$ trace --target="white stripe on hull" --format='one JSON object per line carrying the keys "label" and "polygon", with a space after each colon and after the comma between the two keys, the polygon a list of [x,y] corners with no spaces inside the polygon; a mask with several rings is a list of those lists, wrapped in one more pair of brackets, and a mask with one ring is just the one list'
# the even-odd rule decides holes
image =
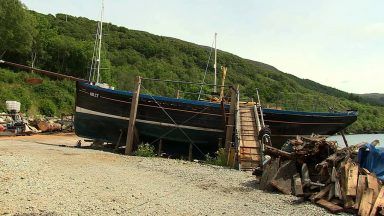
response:
{"label": "white stripe on hull", "polygon": [[130,118],[126,117],[115,115],[99,112],[87,109],[76,106],[76,112],[82,113],[89,114],[93,115],[106,117],[119,119],[124,120],[130,120],[128,119]]}
{"label": "white stripe on hull", "polygon": [[[198,130],[213,132],[224,132],[224,130],[214,129],[208,128],[198,127],[183,125],[177,125],[169,123],[159,122],[146,120],[138,119],[135,121],[147,124],[151,124],[156,125],[168,127],[177,127],[185,129]],[[113,118],[118,119],[125,120],[129,121],[129,119],[130,118],[121,116],[109,114],[104,113],[91,110],[76,106],[76,112],[105,117]]]}

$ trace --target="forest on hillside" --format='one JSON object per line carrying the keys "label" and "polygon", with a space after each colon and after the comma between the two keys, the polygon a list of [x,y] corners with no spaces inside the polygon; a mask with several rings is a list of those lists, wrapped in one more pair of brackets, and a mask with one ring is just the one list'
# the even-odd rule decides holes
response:
{"label": "forest on hillside", "polygon": [[375,93],[371,93],[369,94],[360,94],[359,96],[364,100],[371,103],[372,104],[379,104],[383,106],[384,106],[384,94]]}
{"label": "forest on hillside", "polygon": [[[0,10],[0,53],[1,59],[61,73],[87,79],[92,57],[97,22],[83,17],[74,17],[66,14],[46,15],[29,10],[17,0],[1,0],[2,6]],[[183,41],[178,39],[154,35],[146,32],[132,30],[105,22],[104,26],[105,32],[102,57],[102,81],[114,85],[117,89],[132,90],[134,77],[138,75],[151,78],[213,83],[213,69],[212,58],[207,67],[208,58],[212,53],[212,48]],[[225,65],[228,69],[226,84],[239,85],[242,97],[246,100],[256,97],[256,88],[260,91],[262,103],[267,106],[306,111],[327,111],[331,110],[342,111],[353,109],[359,111],[359,120],[349,128],[349,132],[384,131],[384,107],[372,101],[368,103],[360,96],[322,85],[307,79],[302,79],[280,71],[272,66],[260,62],[244,59],[230,53],[218,50],[218,68]],[[36,114],[55,115],[73,113],[74,97],[74,84],[69,81],[55,80],[44,78],[44,82],[39,85],[31,85],[24,82],[26,78],[39,75],[17,71],[13,68],[0,69],[0,109],[4,109],[3,101],[13,99],[22,101],[23,111],[32,115]],[[200,87],[192,85],[181,85],[166,83],[145,81],[143,85],[148,93],[167,96],[175,96],[178,89],[185,93],[181,96],[192,99],[197,99],[196,95],[187,92],[198,92]],[[204,93],[210,93],[212,89],[204,87]],[[207,76],[204,81],[204,75],[207,68]]]}

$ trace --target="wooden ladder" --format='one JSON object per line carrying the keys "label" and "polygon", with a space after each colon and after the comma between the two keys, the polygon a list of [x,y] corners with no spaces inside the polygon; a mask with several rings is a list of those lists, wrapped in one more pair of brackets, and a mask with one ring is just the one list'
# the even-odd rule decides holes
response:
{"label": "wooden ladder", "polygon": [[258,133],[255,116],[255,112],[253,107],[247,106],[241,106],[239,110],[240,124],[240,139],[238,153],[239,153],[238,157],[239,165],[240,170],[247,171],[252,171],[261,164],[261,146],[259,142],[257,137]]}

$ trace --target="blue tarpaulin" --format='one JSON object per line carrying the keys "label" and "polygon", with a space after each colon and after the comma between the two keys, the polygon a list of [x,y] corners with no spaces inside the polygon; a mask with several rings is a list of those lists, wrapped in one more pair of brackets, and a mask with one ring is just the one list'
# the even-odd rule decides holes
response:
{"label": "blue tarpaulin", "polygon": [[374,145],[370,144],[365,144],[364,146],[359,149],[358,156],[358,161],[360,165],[360,167],[368,169],[371,172],[375,173],[378,179],[384,181],[384,150],[382,149],[376,148]]}

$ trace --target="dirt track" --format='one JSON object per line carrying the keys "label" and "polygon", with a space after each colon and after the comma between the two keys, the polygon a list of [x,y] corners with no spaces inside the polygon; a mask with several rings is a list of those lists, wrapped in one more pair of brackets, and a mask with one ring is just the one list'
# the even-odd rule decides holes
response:
{"label": "dirt track", "polygon": [[252,175],[234,170],[177,160],[153,158],[129,157],[91,149],[64,147],[62,146],[74,146],[78,138],[73,135],[40,135],[28,137],[0,138],[0,213],[6,215],[22,214],[45,215],[161,215],[297,215],[326,215],[326,211],[309,203],[296,203],[297,198],[273,193],[266,193],[258,190]]}

